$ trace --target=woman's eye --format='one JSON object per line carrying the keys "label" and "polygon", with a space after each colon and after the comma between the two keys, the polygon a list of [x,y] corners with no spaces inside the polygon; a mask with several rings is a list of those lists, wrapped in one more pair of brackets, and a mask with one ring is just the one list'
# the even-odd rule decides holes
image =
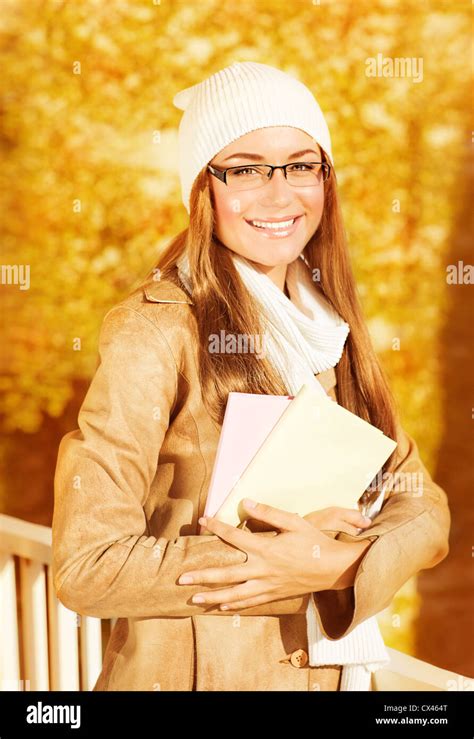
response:
{"label": "woman's eye", "polygon": [[308,163],[297,163],[293,165],[292,164],[291,170],[302,171],[306,171],[311,170],[315,167],[312,164]]}
{"label": "woman's eye", "polygon": [[240,168],[236,170],[233,170],[233,174],[235,175],[248,174],[253,174],[258,173],[256,169],[249,167],[245,167],[247,168]]}

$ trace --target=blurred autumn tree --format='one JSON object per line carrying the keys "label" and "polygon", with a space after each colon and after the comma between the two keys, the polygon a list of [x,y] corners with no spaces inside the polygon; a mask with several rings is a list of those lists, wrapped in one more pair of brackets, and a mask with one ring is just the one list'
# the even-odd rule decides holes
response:
{"label": "blurred autumn tree", "polygon": [[[4,505],[23,494],[25,465],[34,454],[46,454],[47,466],[36,458],[28,488],[46,491],[41,497],[46,523],[51,511],[51,481],[58,438],[74,420],[78,404],[97,363],[97,335],[104,312],[134,287],[149,270],[163,244],[187,225],[187,215],[181,203],[177,167],[176,131],[182,113],[171,104],[175,92],[236,61],[253,60],[277,66],[299,77],[315,93],[331,128],[336,168],[355,271],[374,343],[391,378],[407,430],[418,440],[422,457],[430,468],[443,430],[443,396],[439,387],[442,350],[437,337],[447,315],[446,264],[451,226],[454,219],[468,123],[470,3],[371,0],[323,2],[270,0],[177,2],[152,0],[62,2],[53,0],[2,0],[2,115],[0,137],[4,159],[0,173],[3,214],[3,263],[31,265],[31,288],[27,291],[2,284],[4,354],[1,387],[3,402],[3,458],[9,472],[3,489]],[[423,77],[367,76],[367,59],[378,57],[422,59]],[[413,602],[413,583],[409,583],[405,595]]]}

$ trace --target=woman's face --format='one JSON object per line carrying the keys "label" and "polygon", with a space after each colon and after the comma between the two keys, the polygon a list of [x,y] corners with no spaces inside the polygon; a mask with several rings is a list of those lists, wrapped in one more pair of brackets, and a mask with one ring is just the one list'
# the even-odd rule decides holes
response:
{"label": "woman's face", "polygon": [[[214,198],[215,220],[215,234],[222,243],[231,250],[263,267],[266,273],[273,267],[283,267],[296,259],[301,253],[320,223],[324,204],[324,186],[322,180],[310,186],[291,186],[285,178],[283,170],[275,170],[271,179],[264,185],[255,189],[234,191],[210,173],[209,177]],[[220,151],[209,163],[220,169],[234,166],[264,164],[282,165],[290,162],[321,161],[321,151],[314,139],[300,129],[283,126],[276,126],[255,130],[239,138]],[[296,218],[294,224],[277,230],[252,225],[252,221],[266,222],[286,221]]]}

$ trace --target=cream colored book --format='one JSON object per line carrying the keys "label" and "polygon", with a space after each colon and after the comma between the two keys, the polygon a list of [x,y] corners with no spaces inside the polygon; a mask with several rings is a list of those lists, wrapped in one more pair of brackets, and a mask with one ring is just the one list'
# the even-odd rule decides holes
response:
{"label": "cream colored book", "polygon": [[[250,517],[241,504],[242,499],[246,497],[303,516],[311,512],[332,506],[357,509],[357,502],[398,444],[379,430],[308,384],[304,384],[288,405],[245,469],[216,513],[214,517],[235,527]],[[242,434],[246,430],[243,423]]]}

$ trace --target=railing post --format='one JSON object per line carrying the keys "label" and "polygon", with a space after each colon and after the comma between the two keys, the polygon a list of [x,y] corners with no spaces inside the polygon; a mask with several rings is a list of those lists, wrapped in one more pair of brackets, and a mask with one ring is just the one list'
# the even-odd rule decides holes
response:
{"label": "railing post", "polygon": [[25,678],[30,681],[30,690],[49,691],[47,610],[46,587],[44,565],[40,562],[36,562],[20,558],[20,577],[23,643],[24,651]]}
{"label": "railing post", "polygon": [[91,691],[95,684],[100,673],[102,665],[102,648],[101,619],[92,617],[81,617],[80,642],[81,648],[82,690]]}
{"label": "railing post", "polygon": [[50,645],[51,689],[58,691],[76,691],[80,690],[79,681],[78,614],[68,609],[56,598],[52,580],[52,569],[48,565],[48,594],[50,623],[49,624]]}
{"label": "railing post", "polygon": [[20,690],[20,671],[16,595],[15,563],[13,555],[0,551],[0,632],[2,640],[2,647],[0,651],[0,689],[5,690]]}

